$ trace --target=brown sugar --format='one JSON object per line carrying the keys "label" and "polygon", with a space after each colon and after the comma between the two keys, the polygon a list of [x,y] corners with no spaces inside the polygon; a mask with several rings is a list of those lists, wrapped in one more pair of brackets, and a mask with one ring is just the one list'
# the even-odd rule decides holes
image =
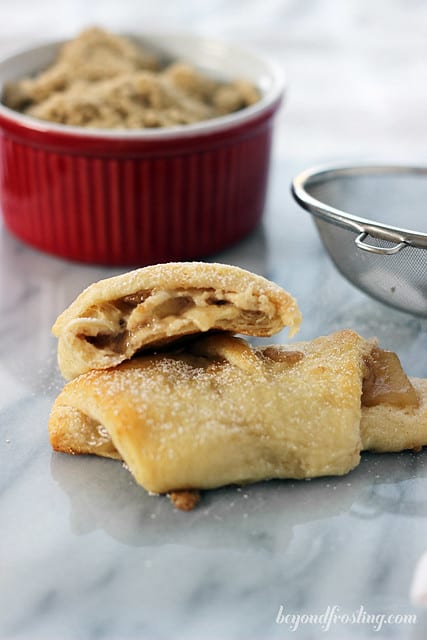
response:
{"label": "brown sugar", "polygon": [[128,38],[112,34],[98,28],[92,28],[83,32],[75,39],[64,44],[52,66],[33,77],[24,78],[6,85],[3,96],[3,103],[10,108],[40,119],[62,124],[93,128],[119,129],[155,128],[189,124],[213,118],[237,111],[257,102],[260,98],[259,90],[247,81],[239,79],[226,83],[206,76],[190,65],[177,61],[164,65],[139,45]]}

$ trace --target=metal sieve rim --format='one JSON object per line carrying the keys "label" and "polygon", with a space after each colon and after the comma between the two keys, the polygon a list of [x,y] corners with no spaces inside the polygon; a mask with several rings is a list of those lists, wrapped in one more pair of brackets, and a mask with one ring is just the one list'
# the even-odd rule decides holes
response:
{"label": "metal sieve rim", "polygon": [[[291,192],[296,201],[305,209],[311,213],[329,222],[359,232],[355,242],[359,248],[369,252],[384,254],[391,254],[396,253],[408,246],[427,249],[427,233],[419,232],[385,224],[354,215],[331,206],[313,197],[307,190],[309,186],[341,176],[349,177],[364,174],[368,175],[394,173],[423,175],[427,178],[427,167],[418,166],[374,164],[361,163],[356,165],[338,164],[328,164],[312,167],[298,174],[291,183]],[[383,248],[369,244],[367,240],[368,236],[394,243],[392,247]]]}

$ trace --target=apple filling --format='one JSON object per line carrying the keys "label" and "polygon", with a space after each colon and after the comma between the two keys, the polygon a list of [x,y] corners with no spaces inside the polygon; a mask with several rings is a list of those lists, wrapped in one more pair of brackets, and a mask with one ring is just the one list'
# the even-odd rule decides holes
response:
{"label": "apple filling", "polygon": [[393,352],[374,347],[367,361],[367,374],[363,381],[362,405],[366,407],[376,406],[380,404],[390,404],[399,408],[414,407],[418,407],[419,401],[417,394],[408,377],[403,370],[398,356]]}
{"label": "apple filling", "polygon": [[[244,333],[247,326],[256,327],[256,332],[262,335],[264,323],[268,327],[274,314],[274,305],[268,302],[264,304],[264,309],[260,309],[259,300],[254,298],[252,309],[242,305],[241,294],[215,290],[205,290],[192,289],[177,291],[142,291],[92,308],[85,318],[80,319],[83,331],[78,333],[78,337],[98,349],[118,354],[123,354],[127,357],[145,345],[160,346],[173,340],[177,337],[215,329],[228,330],[236,332],[236,325]],[[93,326],[93,331],[86,331]]]}

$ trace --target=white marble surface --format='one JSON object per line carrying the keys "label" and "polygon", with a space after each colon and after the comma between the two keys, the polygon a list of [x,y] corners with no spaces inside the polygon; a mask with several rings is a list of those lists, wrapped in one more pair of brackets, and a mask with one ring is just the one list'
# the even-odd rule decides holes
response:
{"label": "white marble surface", "polygon": [[[348,477],[307,482],[271,482],[243,489],[229,488],[207,494],[199,508],[190,514],[174,511],[166,499],[147,496],[118,462],[69,457],[51,453],[47,437],[47,422],[51,404],[62,383],[55,363],[55,344],[49,329],[56,316],[86,284],[111,274],[111,270],[72,264],[39,253],[21,244],[1,228],[0,238],[0,640],[176,640],[314,638],[388,638],[422,640],[427,636],[427,613],[411,605],[409,595],[414,566],[427,548],[427,454],[365,455],[360,466]],[[0,53],[45,37],[68,35],[87,23],[100,23],[113,28],[191,29],[255,45],[275,56],[286,69],[290,85],[286,105],[278,117],[268,205],[263,226],[248,241],[214,258],[248,267],[277,281],[297,296],[305,318],[301,338],[310,338],[348,325],[366,335],[377,335],[384,346],[397,349],[409,373],[427,377],[427,321],[388,309],[363,295],[342,279],[324,253],[311,220],[292,203],[288,185],[294,173],[318,161],[374,157],[427,162],[427,87],[427,4],[422,2],[397,0],[270,0],[144,3],[136,1],[1,1]],[[292,633],[289,625],[275,622],[281,604],[287,613],[319,614],[336,605],[345,613],[357,612],[362,605],[368,614],[417,614],[416,625],[390,624],[375,632],[373,624],[334,624],[324,633],[319,626],[305,624]]]}

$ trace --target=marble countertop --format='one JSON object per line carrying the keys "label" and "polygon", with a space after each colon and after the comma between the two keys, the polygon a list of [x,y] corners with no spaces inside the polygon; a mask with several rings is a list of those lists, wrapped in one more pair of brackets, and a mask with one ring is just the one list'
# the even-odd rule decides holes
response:
{"label": "marble countertop", "polygon": [[[346,477],[297,482],[273,482],[209,492],[193,513],[175,511],[167,500],[147,495],[120,464],[109,460],[70,457],[50,452],[46,426],[52,403],[63,383],[56,366],[56,344],[49,331],[54,319],[87,284],[120,271],[69,263],[40,253],[20,243],[0,227],[0,640],[176,640],[314,638],[388,638],[422,640],[427,636],[427,612],[412,605],[409,594],[415,564],[427,549],[427,452],[381,455],[365,454],[359,467]],[[304,3],[290,0],[183,2],[164,1],[161,9],[134,1],[55,2],[18,0],[2,10],[0,53],[44,37],[68,35],[87,23],[101,23],[108,27],[153,29],[167,22],[168,28],[191,29],[252,44],[274,56],[287,71],[289,86],[286,102],[277,119],[269,194],[263,225],[242,243],[212,258],[249,268],[274,280],[298,297],[304,318],[300,339],[307,339],[348,326],[367,336],[377,335],[383,346],[397,350],[408,373],[427,378],[427,320],[388,308],[359,292],[338,274],[323,248],[310,217],[293,203],[288,186],[296,172],[321,161],[377,159],[427,163],[427,88],[427,4],[400,0],[311,0]],[[366,616],[416,614],[416,622],[378,623]],[[329,615],[329,628],[289,615]],[[334,621],[331,613],[360,615],[357,624]]]}

